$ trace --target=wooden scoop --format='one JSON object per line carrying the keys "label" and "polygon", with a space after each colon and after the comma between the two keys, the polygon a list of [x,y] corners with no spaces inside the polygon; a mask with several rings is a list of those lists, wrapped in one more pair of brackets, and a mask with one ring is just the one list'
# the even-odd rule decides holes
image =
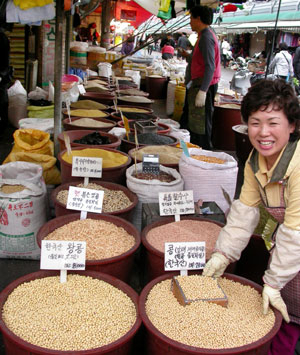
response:
{"label": "wooden scoop", "polygon": [[228,303],[228,299],[226,295],[223,290],[217,282],[217,285],[223,293],[224,297],[220,298],[221,297],[211,298],[199,298],[191,300],[186,297],[182,288],[180,285],[180,283],[176,277],[173,277],[171,286],[173,294],[181,305],[184,306],[191,304],[193,302],[202,301],[206,301],[208,302],[217,304],[224,307],[227,307]]}
{"label": "wooden scoop", "polygon": [[67,150],[67,154],[70,155],[72,154],[70,142],[70,137],[65,133],[67,132],[63,132],[64,139],[66,148]]}

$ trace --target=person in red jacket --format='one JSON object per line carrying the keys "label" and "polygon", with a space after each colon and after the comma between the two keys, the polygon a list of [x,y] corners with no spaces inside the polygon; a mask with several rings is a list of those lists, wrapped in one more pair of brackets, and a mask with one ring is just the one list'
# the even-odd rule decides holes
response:
{"label": "person in red jacket", "polygon": [[161,53],[162,51],[162,59],[168,60],[169,59],[173,58],[174,54],[174,47],[170,45],[170,43],[168,40],[163,47]]}
{"label": "person in red jacket", "polygon": [[218,40],[213,30],[210,26],[213,20],[213,10],[207,6],[195,6],[190,11],[190,22],[192,30],[198,32],[198,39],[190,56],[185,50],[180,51],[182,55],[187,58],[189,63],[186,74],[188,110],[188,128],[191,133],[191,142],[200,146],[205,149],[213,149],[211,140],[212,132],[212,119],[214,108],[214,98],[217,91],[219,81],[221,76],[220,57],[220,50]]}

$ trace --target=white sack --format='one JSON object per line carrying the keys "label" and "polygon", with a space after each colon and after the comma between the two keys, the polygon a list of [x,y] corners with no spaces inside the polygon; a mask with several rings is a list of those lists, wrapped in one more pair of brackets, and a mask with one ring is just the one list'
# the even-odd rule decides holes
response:
{"label": "white sack", "polygon": [[8,111],[8,118],[10,122],[14,127],[18,128],[18,124],[19,120],[26,117],[27,115],[27,92],[24,88],[19,80],[16,80],[14,84],[8,89],[8,98],[9,102]]}

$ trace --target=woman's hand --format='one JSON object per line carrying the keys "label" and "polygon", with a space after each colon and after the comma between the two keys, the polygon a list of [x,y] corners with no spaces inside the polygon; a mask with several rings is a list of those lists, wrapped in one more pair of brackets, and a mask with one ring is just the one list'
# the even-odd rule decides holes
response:
{"label": "woman's hand", "polygon": [[205,276],[215,277],[217,278],[223,275],[224,272],[230,262],[224,255],[218,252],[214,252],[216,253],[213,253],[209,261],[207,262],[202,275]]}
{"label": "woman's hand", "polygon": [[285,321],[288,323],[290,322],[290,319],[288,314],[286,305],[281,296],[280,291],[280,290],[275,289],[265,284],[263,290],[262,294],[263,300],[263,314],[267,314],[268,310],[270,304],[279,311],[282,315]]}

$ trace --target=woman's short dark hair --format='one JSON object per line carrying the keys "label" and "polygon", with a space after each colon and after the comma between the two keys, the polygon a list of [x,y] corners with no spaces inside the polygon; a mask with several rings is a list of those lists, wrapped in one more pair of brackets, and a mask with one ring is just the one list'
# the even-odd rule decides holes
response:
{"label": "woman's short dark hair", "polygon": [[200,19],[203,23],[207,25],[211,25],[213,20],[213,10],[207,6],[197,5],[199,6],[194,6],[190,11],[191,16],[196,19],[198,17],[200,17]]}
{"label": "woman's short dark hair", "polygon": [[295,131],[290,136],[290,140],[293,141],[299,138],[300,116],[300,107],[298,99],[292,86],[282,79],[273,80],[264,79],[260,80],[250,87],[241,104],[241,112],[244,123],[248,123],[250,115],[258,111],[266,111],[270,105],[272,105],[273,110],[283,110],[290,124],[295,124]]}
{"label": "woman's short dark hair", "polygon": [[288,48],[287,44],[284,42],[283,42],[279,44],[279,49],[282,50],[287,50]]}

